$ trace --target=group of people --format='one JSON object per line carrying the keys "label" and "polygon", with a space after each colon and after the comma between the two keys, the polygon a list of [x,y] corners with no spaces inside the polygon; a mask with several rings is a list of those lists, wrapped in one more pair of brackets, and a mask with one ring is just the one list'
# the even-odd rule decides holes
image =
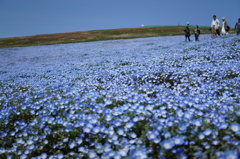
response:
{"label": "group of people", "polygon": [[[222,25],[221,34],[220,33],[219,26],[220,28],[220,23],[215,14],[213,17],[213,19],[211,24],[211,28],[210,29],[212,34],[212,38],[216,36],[216,35],[220,36],[222,34],[223,35],[227,35],[230,29],[230,28],[227,22],[225,17],[222,18]],[[187,25],[185,29],[184,28],[185,36],[185,40],[191,41],[190,38],[191,35],[189,27],[189,23],[187,23]],[[196,25],[194,30],[195,40],[195,41],[199,41],[199,36],[201,32],[198,25]],[[240,33],[240,18],[239,18],[237,23],[235,25],[235,29],[238,36]]]}
{"label": "group of people", "polygon": [[[216,15],[214,15],[213,18],[211,25],[211,29],[212,37],[214,37],[216,35],[220,36],[220,30],[219,32],[220,23],[218,19],[217,20]],[[222,27],[221,31],[222,35],[227,35],[230,28],[227,22],[225,17],[222,18],[223,24],[222,22]]]}

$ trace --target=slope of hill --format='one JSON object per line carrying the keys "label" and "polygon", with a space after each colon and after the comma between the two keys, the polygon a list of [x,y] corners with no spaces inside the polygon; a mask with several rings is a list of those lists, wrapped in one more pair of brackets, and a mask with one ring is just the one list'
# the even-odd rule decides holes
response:
{"label": "slope of hill", "polygon": [[[129,28],[120,29],[102,30],[85,31],[75,32],[62,33],[50,34],[45,34],[32,36],[20,37],[8,38],[4,38],[0,39],[0,48],[18,47],[27,46],[47,45],[67,43],[89,42],[90,41],[112,40],[117,39],[128,39],[135,38],[150,37],[163,36],[182,35],[184,34],[183,29],[184,31],[184,26],[161,26],[163,27],[155,26],[149,26],[151,27]],[[209,27],[201,27],[200,29],[202,30],[202,34],[210,34]],[[190,27],[193,33],[194,28],[195,27]]]}

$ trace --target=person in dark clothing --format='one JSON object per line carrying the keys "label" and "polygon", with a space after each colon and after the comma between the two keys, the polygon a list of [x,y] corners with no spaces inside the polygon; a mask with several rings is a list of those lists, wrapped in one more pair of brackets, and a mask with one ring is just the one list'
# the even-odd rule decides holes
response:
{"label": "person in dark clothing", "polygon": [[239,17],[237,24],[236,22],[235,28],[237,35],[240,35],[240,19]]}
{"label": "person in dark clothing", "polygon": [[190,40],[188,41],[192,41],[190,39],[191,34],[190,33],[189,25],[188,23],[185,29],[184,28],[185,36],[185,41]]}

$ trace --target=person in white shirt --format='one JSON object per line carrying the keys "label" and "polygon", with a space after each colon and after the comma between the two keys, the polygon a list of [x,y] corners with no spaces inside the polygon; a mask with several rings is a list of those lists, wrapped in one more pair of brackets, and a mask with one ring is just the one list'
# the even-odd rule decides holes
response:
{"label": "person in white shirt", "polygon": [[229,30],[228,25],[228,24],[225,17],[222,18],[223,24],[222,22],[222,27],[221,31],[222,35],[227,35]]}
{"label": "person in white shirt", "polygon": [[220,36],[220,32],[219,29],[220,23],[218,19],[217,20],[216,15],[214,15],[213,18],[211,25],[211,27],[215,26],[215,30],[217,35]]}

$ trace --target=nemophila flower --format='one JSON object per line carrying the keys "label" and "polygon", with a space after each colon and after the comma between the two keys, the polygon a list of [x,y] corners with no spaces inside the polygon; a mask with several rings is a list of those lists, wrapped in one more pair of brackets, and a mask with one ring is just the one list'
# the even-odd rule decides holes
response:
{"label": "nemophila flower", "polygon": [[109,143],[105,143],[107,144],[104,144],[103,148],[104,152],[111,152],[112,151],[111,146]]}
{"label": "nemophila flower", "polygon": [[135,122],[139,121],[140,120],[139,117],[134,117],[132,120]]}
{"label": "nemophila flower", "polygon": [[173,140],[164,140],[161,142],[161,146],[162,145],[164,149],[169,150],[173,148],[174,144],[172,141]]}
{"label": "nemophila flower", "polygon": [[147,136],[149,140],[153,140],[157,138],[157,135],[153,132],[149,132],[147,135]]}
{"label": "nemophila flower", "polygon": [[141,148],[137,148],[130,150],[129,155],[130,158],[139,158],[143,159],[148,158],[147,154],[146,153],[146,149],[144,148],[139,147]]}
{"label": "nemophila flower", "polygon": [[92,150],[91,149],[88,153],[88,157],[92,159],[98,158],[96,153]]}
{"label": "nemophila flower", "polygon": [[123,125],[122,124],[122,121],[119,119],[117,119],[113,121],[113,124],[118,127],[119,126]]}
{"label": "nemophila flower", "polygon": [[90,128],[86,126],[86,127],[83,128],[83,132],[88,133],[92,132],[91,131],[91,128]]}
{"label": "nemophila flower", "polygon": [[227,123],[221,123],[220,127],[218,128],[221,129],[226,129],[227,128],[229,124]]}
{"label": "nemophila flower", "polygon": [[27,147],[28,149],[32,151],[33,150],[34,150],[36,146],[35,145],[31,145]]}
{"label": "nemophila flower", "polygon": [[118,130],[117,128],[117,133],[120,135],[124,135],[125,134],[124,129],[119,128]]}
{"label": "nemophila flower", "polygon": [[212,132],[212,130],[210,129],[206,129],[203,133],[204,135],[209,136]]}
{"label": "nemophila flower", "polygon": [[204,141],[203,145],[205,149],[209,149],[211,146],[209,143],[205,142]]}
{"label": "nemophila flower", "polygon": [[138,136],[133,132],[132,132],[128,135],[132,138],[136,138]]}
{"label": "nemophila flower", "polygon": [[72,141],[73,142],[69,142],[68,145],[70,149],[72,149],[76,146],[76,142]]}
{"label": "nemophila flower", "polygon": [[4,148],[0,148],[0,154],[4,154],[6,151]]}
{"label": "nemophila flower", "polygon": [[182,145],[184,143],[184,139],[180,136],[176,136],[172,138],[172,139],[176,146],[177,145]]}
{"label": "nemophila flower", "polygon": [[197,151],[194,153],[194,157],[199,158],[203,158],[201,157],[206,158],[208,157],[201,151]]}
{"label": "nemophila flower", "polygon": [[111,140],[115,141],[118,140],[118,135],[117,134],[113,134],[110,136]]}
{"label": "nemophila flower", "polygon": [[178,127],[180,133],[185,133],[187,130],[187,125],[184,123],[180,123],[179,122]]}
{"label": "nemophila flower", "polygon": [[234,133],[240,132],[240,124],[236,123],[231,123],[230,125],[230,129],[234,132],[236,132]]}
{"label": "nemophila flower", "polygon": [[163,136],[166,138],[170,138],[171,137],[171,133],[167,131],[165,131],[164,133],[163,131]]}
{"label": "nemophila flower", "polygon": [[22,154],[20,157],[20,159],[27,159],[28,158],[26,154]]}
{"label": "nemophila flower", "polygon": [[198,127],[200,127],[202,124],[202,119],[200,117],[199,119],[193,120],[193,124]]}
{"label": "nemophila flower", "polygon": [[111,114],[107,114],[106,116],[105,114],[105,120],[108,121],[112,120],[112,115]]}
{"label": "nemophila flower", "polygon": [[64,157],[65,156],[61,153],[59,154],[57,154],[56,157],[58,159],[63,159]]}
{"label": "nemophila flower", "polygon": [[240,116],[240,109],[235,112],[237,116]]}
{"label": "nemophila flower", "polygon": [[121,159],[122,157],[119,153],[115,152],[114,153],[113,158],[116,159]]}
{"label": "nemophila flower", "polygon": [[203,133],[199,133],[198,136],[199,139],[201,140],[205,138],[205,134]]}
{"label": "nemophila flower", "polygon": [[109,135],[111,135],[115,134],[115,132],[113,128],[111,126],[107,131],[108,136]]}
{"label": "nemophila flower", "polygon": [[212,141],[213,146],[214,145],[217,145],[221,142],[217,140],[213,140],[215,141]]}
{"label": "nemophila flower", "polygon": [[227,135],[222,138],[222,139],[226,141],[228,141],[232,138],[228,135]]}
{"label": "nemophila flower", "polygon": [[63,142],[66,143],[69,141],[69,138],[67,137],[63,139]]}
{"label": "nemophila flower", "polygon": [[40,155],[41,159],[47,159],[47,153],[43,153]]}
{"label": "nemophila flower", "polygon": [[21,134],[25,137],[29,136],[27,135],[29,134],[25,131]]}
{"label": "nemophila flower", "polygon": [[122,116],[121,119],[122,117],[122,121],[126,123],[127,122],[131,119],[130,118],[129,116]]}
{"label": "nemophila flower", "polygon": [[49,141],[48,140],[44,140],[43,142],[46,146],[47,145]]}
{"label": "nemophila flower", "polygon": [[8,155],[7,154],[6,159],[12,159],[12,155]]}
{"label": "nemophila flower", "polygon": [[81,146],[81,147],[78,148],[78,152],[81,153],[87,153],[88,152],[88,148],[87,150],[86,148]]}
{"label": "nemophila flower", "polygon": [[130,121],[131,122],[127,122],[125,126],[125,128],[129,129],[130,128],[134,126],[134,123]]}
{"label": "nemophila flower", "polygon": [[226,150],[224,153],[224,157],[228,159],[238,159],[239,155],[238,157],[238,152],[233,150]]}
{"label": "nemophila flower", "polygon": [[95,134],[99,133],[101,128],[98,126],[97,126],[92,129],[92,133]]}
{"label": "nemophila flower", "polygon": [[127,157],[129,149],[127,148],[123,148],[118,150],[118,154],[123,157]]}
{"label": "nemophila flower", "polygon": [[117,152],[111,151],[113,152],[110,152],[108,153],[108,157],[112,158],[116,159],[114,158],[119,158],[119,156]]}
{"label": "nemophila flower", "polygon": [[82,138],[76,138],[75,140],[78,145],[79,145],[83,142]]}
{"label": "nemophila flower", "polygon": [[10,134],[11,136],[15,136],[16,132],[14,131],[13,130]]}
{"label": "nemophila flower", "polygon": [[105,104],[108,105],[112,104],[112,101],[110,100],[105,100]]}
{"label": "nemophila flower", "polygon": [[15,141],[20,144],[24,144],[26,142],[21,138],[19,138]]}

